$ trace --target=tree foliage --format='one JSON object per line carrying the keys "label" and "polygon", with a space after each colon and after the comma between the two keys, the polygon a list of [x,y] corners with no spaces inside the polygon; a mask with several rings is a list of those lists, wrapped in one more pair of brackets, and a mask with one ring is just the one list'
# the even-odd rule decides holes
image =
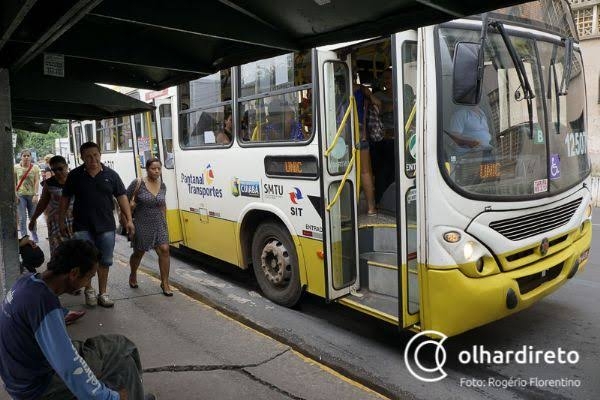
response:
{"label": "tree foliage", "polygon": [[55,143],[55,139],[68,136],[68,126],[65,122],[60,124],[55,124],[51,125],[50,130],[47,134],[43,134],[39,133],[20,130],[16,129],[17,137],[15,149],[15,158],[18,158],[18,154],[24,149],[28,149],[37,153],[38,159],[42,158],[47,154],[54,153]]}

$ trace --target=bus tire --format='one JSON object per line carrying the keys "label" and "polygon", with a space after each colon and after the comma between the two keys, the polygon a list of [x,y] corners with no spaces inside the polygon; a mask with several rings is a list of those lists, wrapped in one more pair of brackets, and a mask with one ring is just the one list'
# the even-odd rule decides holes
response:
{"label": "bus tire", "polygon": [[265,296],[274,302],[283,306],[292,307],[298,302],[302,293],[302,288],[300,282],[297,252],[294,244],[287,230],[280,224],[273,222],[266,222],[261,224],[253,235],[252,246],[252,256],[254,272],[259,285]]}

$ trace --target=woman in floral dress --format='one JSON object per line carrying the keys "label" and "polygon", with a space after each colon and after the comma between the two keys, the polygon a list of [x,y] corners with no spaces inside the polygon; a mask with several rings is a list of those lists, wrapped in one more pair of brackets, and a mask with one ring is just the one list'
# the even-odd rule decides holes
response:
{"label": "woman in floral dress", "polygon": [[137,270],[142,258],[146,251],[154,249],[158,256],[161,281],[161,288],[164,295],[169,297],[173,295],[169,285],[169,273],[170,265],[169,242],[166,217],[166,187],[161,178],[162,163],[156,158],[151,158],[146,163],[146,177],[132,181],[127,190],[127,195],[130,201],[135,197],[135,207],[133,214],[135,233],[132,243],[133,253],[130,258],[130,269],[129,286],[137,289]]}

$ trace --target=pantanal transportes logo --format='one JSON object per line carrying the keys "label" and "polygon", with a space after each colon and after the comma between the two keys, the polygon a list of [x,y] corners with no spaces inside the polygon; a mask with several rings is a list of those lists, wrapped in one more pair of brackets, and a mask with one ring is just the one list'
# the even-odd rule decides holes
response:
{"label": "pantanal transportes logo", "polygon": [[188,192],[191,194],[198,195],[202,197],[210,197],[223,198],[223,189],[219,188],[213,186],[215,181],[215,175],[213,169],[210,164],[207,164],[203,171],[198,175],[193,173],[189,174],[181,173],[180,179],[182,183],[186,184],[188,188]]}
{"label": "pantanal transportes logo", "polygon": [[204,172],[204,176],[205,184],[209,186],[214,184],[213,183],[215,178],[214,177],[214,173],[212,168],[210,164],[208,164],[205,169]]}

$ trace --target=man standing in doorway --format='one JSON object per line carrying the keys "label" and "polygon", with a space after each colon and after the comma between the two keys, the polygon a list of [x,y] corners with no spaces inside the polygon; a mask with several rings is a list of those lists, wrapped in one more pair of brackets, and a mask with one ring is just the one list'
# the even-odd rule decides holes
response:
{"label": "man standing in doorway", "polygon": [[126,228],[129,238],[133,236],[135,230],[132,220],[130,208],[123,182],[117,173],[101,163],[101,155],[99,146],[93,142],[86,142],[80,146],[80,153],[84,163],[70,172],[63,188],[59,211],[59,220],[61,235],[71,236],[64,224],[64,217],[69,205],[70,197],[74,196],[73,213],[73,238],[87,240],[95,244],[102,254],[98,275],[99,296],[89,282],[84,291],[87,306],[93,306],[98,304],[104,307],[111,307],[115,304],[110,298],[107,291],[107,285],[109,268],[113,262],[113,256],[116,225],[114,216],[113,197],[117,199],[118,203],[126,218]]}

